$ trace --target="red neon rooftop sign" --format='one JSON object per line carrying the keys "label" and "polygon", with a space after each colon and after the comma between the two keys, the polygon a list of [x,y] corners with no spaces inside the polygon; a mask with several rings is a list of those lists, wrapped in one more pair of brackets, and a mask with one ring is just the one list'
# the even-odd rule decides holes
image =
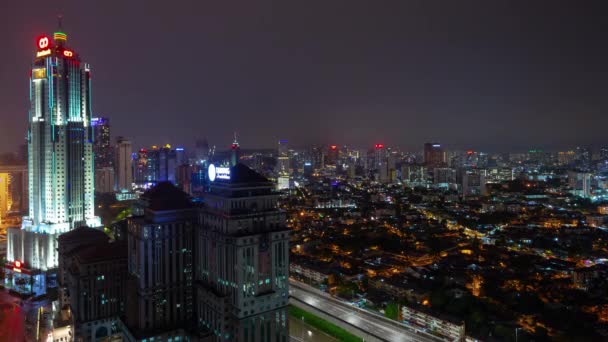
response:
{"label": "red neon rooftop sign", "polygon": [[48,37],[46,36],[40,36],[37,43],[39,49],[44,49],[48,47],[49,47],[50,41]]}

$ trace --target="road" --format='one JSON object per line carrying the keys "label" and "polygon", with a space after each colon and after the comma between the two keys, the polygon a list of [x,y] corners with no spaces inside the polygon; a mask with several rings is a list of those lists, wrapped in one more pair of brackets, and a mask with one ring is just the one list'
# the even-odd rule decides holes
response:
{"label": "road", "polygon": [[291,341],[306,342],[338,342],[340,341],[326,334],[298,319],[289,315],[289,327],[290,339]]}
{"label": "road", "polygon": [[414,341],[429,342],[439,340],[426,335],[421,332],[410,331],[404,327],[398,327],[399,323],[391,321],[345,303],[327,294],[309,286],[294,280],[290,278],[290,295],[294,298],[330,315],[345,321],[354,326],[373,335],[380,337],[387,341]]}

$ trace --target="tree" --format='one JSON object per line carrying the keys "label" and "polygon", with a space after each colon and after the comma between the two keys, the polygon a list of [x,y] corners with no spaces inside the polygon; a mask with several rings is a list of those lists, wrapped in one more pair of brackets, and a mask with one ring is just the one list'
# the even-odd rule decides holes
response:
{"label": "tree", "polygon": [[386,306],[385,311],[385,315],[386,317],[394,320],[398,320],[399,316],[399,305],[396,303],[390,303]]}

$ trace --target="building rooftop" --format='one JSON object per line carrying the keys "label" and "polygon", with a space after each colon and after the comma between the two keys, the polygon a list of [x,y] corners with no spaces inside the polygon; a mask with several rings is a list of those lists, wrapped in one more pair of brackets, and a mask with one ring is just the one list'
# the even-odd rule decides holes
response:
{"label": "building rooftop", "polygon": [[59,247],[64,253],[68,254],[75,250],[79,247],[95,243],[106,242],[109,240],[109,237],[102,231],[98,229],[81,226],[63,234],[59,235],[58,239]]}
{"label": "building rooftop", "polygon": [[75,257],[79,259],[83,263],[93,263],[103,261],[109,261],[119,259],[127,259],[127,245],[125,241],[120,241],[111,243],[107,242],[99,243],[90,245],[85,248],[80,249],[75,253]]}
{"label": "building rooftop", "polygon": [[141,197],[147,204],[145,208],[155,211],[177,210],[182,209],[186,209],[194,207],[189,195],[179,189],[169,182],[161,182],[144,193]]}
{"label": "building rooftop", "polygon": [[270,182],[269,180],[260,174],[245,165],[241,163],[238,163],[230,168],[230,175],[229,179],[219,179],[219,178],[214,181],[217,183],[237,184],[250,183],[266,183]]}

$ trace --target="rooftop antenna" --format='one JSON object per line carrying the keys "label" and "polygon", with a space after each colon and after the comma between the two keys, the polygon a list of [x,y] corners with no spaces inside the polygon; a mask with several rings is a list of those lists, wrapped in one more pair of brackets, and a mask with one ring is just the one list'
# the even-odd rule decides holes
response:
{"label": "rooftop antenna", "polygon": [[58,27],[59,31],[62,31],[62,16],[60,13],[57,18],[58,20]]}

